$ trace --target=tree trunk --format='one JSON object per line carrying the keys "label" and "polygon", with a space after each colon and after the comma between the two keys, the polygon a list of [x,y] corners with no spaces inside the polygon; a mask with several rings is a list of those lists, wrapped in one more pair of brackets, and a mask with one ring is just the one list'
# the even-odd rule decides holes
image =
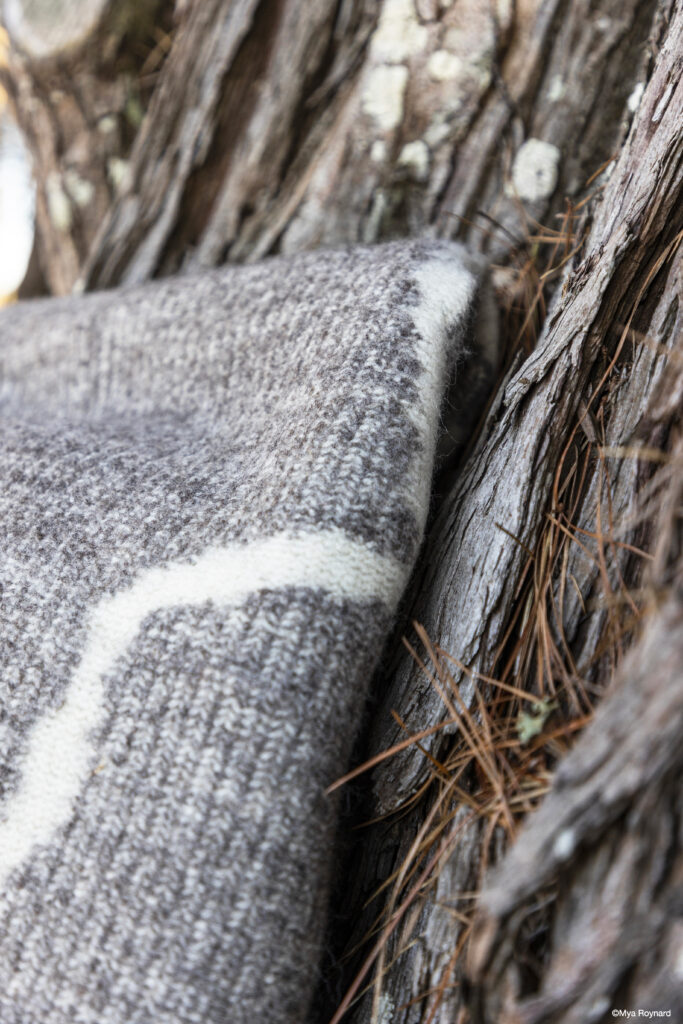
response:
{"label": "tree trunk", "polygon": [[[680,729],[683,713],[683,580],[680,505],[682,363],[683,103],[683,11],[670,0],[382,0],[190,0],[149,6],[157,21],[109,22],[106,15],[57,57],[31,52],[17,28],[4,78],[34,155],[38,186],[38,249],[51,290],[104,287],[176,271],[322,245],[416,235],[459,237],[491,259],[508,353],[503,377],[469,452],[438,479],[431,532],[405,604],[401,629],[387,647],[358,761],[420,736],[350,784],[326,974],[312,1019],[401,1024],[473,1021],[575,1022],[610,1020],[612,1008],[683,1009],[680,967]],[[131,94],[139,103],[114,142],[101,129],[102,116],[123,124]],[[161,41],[154,89],[145,84],[154,37]],[[543,804],[505,858],[523,817]],[[474,901],[492,860],[502,862]],[[581,733],[606,687],[610,690],[591,724]]]}
{"label": "tree trunk", "polygon": [[0,7],[12,45],[3,79],[33,157],[37,189],[37,254],[48,289],[56,294],[66,294],[75,286],[101,223],[110,208],[127,170],[127,155],[143,115],[143,106],[149,98],[158,63],[163,54],[169,17],[159,0],[120,3],[113,0],[71,0],[68,4],[41,0],[26,3],[6,0]]}

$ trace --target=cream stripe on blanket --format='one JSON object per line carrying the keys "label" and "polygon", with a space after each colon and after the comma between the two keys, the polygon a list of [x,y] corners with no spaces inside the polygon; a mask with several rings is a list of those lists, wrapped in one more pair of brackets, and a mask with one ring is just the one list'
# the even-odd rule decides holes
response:
{"label": "cream stripe on blanket", "polygon": [[[0,1021],[4,1024],[303,1024],[316,977],[335,815],[325,787],[344,770],[371,674],[422,541],[445,391],[468,352],[485,378],[495,358],[495,343],[476,329],[481,270],[454,244],[417,242],[310,254],[127,290],[16,306],[0,315],[0,601]],[[460,416],[473,398],[450,393]]]}

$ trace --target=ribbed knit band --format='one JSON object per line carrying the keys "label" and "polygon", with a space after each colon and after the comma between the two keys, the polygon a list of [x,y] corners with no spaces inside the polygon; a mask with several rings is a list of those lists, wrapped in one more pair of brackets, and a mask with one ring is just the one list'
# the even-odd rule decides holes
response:
{"label": "ribbed knit band", "polygon": [[[472,337],[480,281],[476,266],[452,243],[397,243],[384,246],[321,252],[165,281],[141,288],[16,306],[0,315],[0,1022],[7,1024],[302,1024],[316,978],[334,814],[324,788],[344,770],[369,680],[418,551],[425,524],[443,395]],[[494,345],[475,354],[485,367],[494,356]]]}

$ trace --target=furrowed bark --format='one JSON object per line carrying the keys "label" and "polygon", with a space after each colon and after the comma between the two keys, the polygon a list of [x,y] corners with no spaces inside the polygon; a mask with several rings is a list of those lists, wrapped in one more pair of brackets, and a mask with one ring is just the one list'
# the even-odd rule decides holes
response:
{"label": "furrowed bark", "polygon": [[[578,528],[595,532],[597,497],[605,526],[611,514],[620,541],[646,544],[648,527],[633,519],[637,495],[652,473],[649,462],[634,459],[633,447],[666,449],[681,408],[672,403],[667,418],[656,420],[648,414],[654,395],[663,382],[668,353],[680,361],[682,264],[675,252],[683,226],[682,23],[680,12],[673,18],[629,135],[596,207],[587,241],[566,277],[536,351],[500,388],[481,439],[462,471],[430,536],[408,616],[419,621],[435,644],[457,656],[471,671],[494,675],[500,664],[500,643],[518,606],[518,583],[533,551],[538,562],[544,553],[538,543],[549,515],[561,520],[562,509],[553,505],[552,487],[559,461],[574,433],[564,470],[593,452],[589,473],[572,518]],[[459,1020],[464,1004],[457,972],[452,972],[447,989],[435,997],[463,928],[457,914],[469,909],[461,894],[476,890],[486,824],[472,823],[448,865],[426,890],[423,904],[413,903],[390,939],[384,963],[393,965],[383,983],[380,1001],[368,995],[348,1017],[358,1024],[380,1019],[382,1010],[395,1022]],[[406,736],[389,715],[395,708],[412,733],[448,717],[441,698],[414,660],[405,653],[388,665],[374,712],[367,756],[389,748]],[[370,930],[383,905],[376,899],[364,913],[360,909],[381,883],[399,869],[426,812],[423,805],[391,824],[384,821],[364,833],[355,850],[353,912],[353,946]],[[605,659],[590,664],[613,609],[587,615],[584,609],[605,593],[599,565],[576,547],[570,553],[567,573],[576,583],[564,593],[562,630],[581,673],[599,690],[612,671]],[[400,808],[430,776],[430,762],[412,747],[376,768],[364,809],[368,818]],[[608,544],[608,575],[614,586],[620,577],[629,588],[640,585],[642,559]],[[494,986],[486,1020],[494,1020],[504,992],[502,976],[487,975],[481,987]],[[452,668],[461,695],[473,706],[478,685]],[[446,731],[422,742],[438,759],[447,747]],[[591,403],[599,422],[573,431]],[[612,359],[617,362],[607,391],[596,391]],[[596,451],[621,449],[623,454],[602,460]],[[609,470],[610,510],[607,506],[605,467]]]}
{"label": "furrowed bark", "polygon": [[[173,44],[123,178],[89,254],[78,266],[88,287],[103,287],[182,269],[341,242],[368,241],[419,233],[464,237],[502,261],[521,233],[520,196],[528,214],[541,218],[562,208],[563,196],[581,196],[587,177],[618,148],[631,116],[625,102],[646,73],[651,54],[645,44],[656,0],[554,0],[550,3],[465,0],[456,4],[407,0],[316,0],[304,8],[295,0],[196,0],[185,5]],[[514,238],[464,224],[481,210],[494,217]]]}

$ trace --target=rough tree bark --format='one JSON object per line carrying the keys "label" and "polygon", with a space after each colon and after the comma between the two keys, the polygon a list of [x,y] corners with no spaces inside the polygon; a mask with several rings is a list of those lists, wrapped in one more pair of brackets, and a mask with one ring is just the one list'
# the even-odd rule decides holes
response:
{"label": "rough tree bark", "polygon": [[67,4],[43,0],[6,0],[1,8],[4,23],[12,42],[11,72],[4,77],[18,119],[33,156],[37,190],[37,254],[48,289],[57,294],[69,293],[76,281],[101,222],[108,211],[127,168],[126,158],[143,114],[143,106],[150,94],[157,57],[155,45],[163,49],[163,31],[170,19],[160,0],[75,0]]}
{"label": "rough tree bark", "polygon": [[[416,619],[435,647],[422,660],[434,670],[446,650],[462,710],[496,694],[495,677],[560,706],[554,714],[586,719],[606,685],[610,695],[557,771],[554,789],[483,890],[470,944],[467,978],[460,950],[471,929],[471,899],[489,859],[503,856],[502,816],[466,816],[442,770],[464,729],[397,635],[387,649],[359,761],[448,719],[450,723],[381,763],[350,792],[348,822],[387,816],[344,842],[344,897],[332,911],[331,962],[381,921],[383,944],[374,964],[379,979],[347,1012],[354,1024],[477,1021],[602,1021],[614,1007],[683,1010],[680,907],[681,864],[680,731],[683,702],[680,449],[683,189],[683,11],[671,0],[275,0],[200,0],[149,5],[164,62],[151,90],[144,83],[153,49],[150,20],[108,20],[115,5],[105,3],[87,38],[60,39],[57,56],[32,48],[9,14],[42,8],[25,0],[5,0],[3,16],[15,46],[4,78],[34,155],[39,190],[38,239],[44,274],[54,292],[108,286],[170,272],[327,244],[420,234],[462,238],[491,258],[510,348],[507,370],[474,445],[451,486],[442,485],[431,533],[404,609],[403,631]],[[374,941],[329,972],[314,1013],[318,1023],[330,1019]],[[513,345],[519,326],[540,328],[551,292],[555,295],[537,345]],[[529,269],[548,259],[550,270],[529,302]],[[422,831],[426,834],[412,873],[394,879]],[[461,783],[473,797],[484,784],[470,768]],[[430,840],[436,805],[444,823]]]}

